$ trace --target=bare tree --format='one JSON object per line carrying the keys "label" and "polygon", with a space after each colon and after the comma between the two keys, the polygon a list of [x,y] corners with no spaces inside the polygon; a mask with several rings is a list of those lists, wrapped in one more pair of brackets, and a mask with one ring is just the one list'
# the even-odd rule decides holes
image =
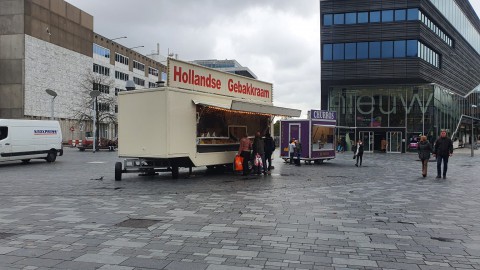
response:
{"label": "bare tree", "polygon": [[[115,112],[115,108],[117,104],[116,96],[112,94],[115,90],[114,79],[108,76],[102,74],[96,73],[91,70],[89,70],[84,76],[79,86],[82,90],[79,96],[78,104],[72,110],[73,119],[76,119],[80,123],[93,123],[94,109],[96,109],[96,121],[97,125],[96,129],[98,132],[98,125],[103,124],[110,124],[117,125],[117,117]],[[97,97],[97,108],[94,108],[94,101],[90,94],[92,90],[97,90],[102,93]],[[97,131],[97,143],[99,137]]]}

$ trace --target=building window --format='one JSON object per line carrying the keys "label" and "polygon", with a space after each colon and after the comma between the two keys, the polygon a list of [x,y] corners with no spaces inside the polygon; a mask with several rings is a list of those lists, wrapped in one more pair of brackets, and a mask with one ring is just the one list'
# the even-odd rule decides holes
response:
{"label": "building window", "polygon": [[129,80],[129,75],[119,71],[115,71],[115,78],[120,80],[127,81]]}
{"label": "building window", "polygon": [[381,47],[381,43],[379,42],[370,42],[369,45],[369,58],[371,59],[375,59],[380,58]]}
{"label": "building window", "polygon": [[323,24],[326,25],[333,25],[333,14],[324,14],[323,20]]}
{"label": "building window", "polygon": [[394,58],[405,58],[406,56],[406,42],[405,40],[401,40],[399,41],[395,41],[394,44]]}
{"label": "building window", "polygon": [[368,59],[368,51],[369,49],[368,42],[360,42],[358,43],[357,44],[357,59]]}
{"label": "building window", "polygon": [[380,22],[381,14],[381,12],[379,11],[371,11],[370,14],[370,23],[373,23]]}
{"label": "building window", "polygon": [[123,90],[119,89],[121,88],[115,88],[115,96],[118,96],[118,93]]}
{"label": "building window", "polygon": [[109,94],[109,86],[97,83],[93,83],[93,90],[97,90],[103,93],[108,94]]}
{"label": "building window", "polygon": [[405,21],[406,19],[406,10],[402,9],[403,10],[395,10],[395,21]]}
{"label": "building window", "polygon": [[344,59],[345,51],[345,47],[343,43],[338,43],[340,44],[333,44],[333,60],[342,60]]}
{"label": "building window", "polygon": [[141,63],[134,60],[133,63],[133,68],[134,68],[141,71],[145,71],[145,65]]}
{"label": "building window", "polygon": [[106,67],[96,64],[93,64],[93,72],[107,76],[111,75],[110,74],[110,69]]}
{"label": "building window", "polygon": [[152,88],[153,88],[157,87],[156,83],[149,82],[148,84],[150,85],[147,87]]}
{"label": "building window", "polygon": [[357,22],[357,13],[346,13],[345,16],[345,24],[356,24]]}
{"label": "building window", "polygon": [[115,105],[115,113],[118,113],[118,105]]}
{"label": "building window", "polygon": [[115,54],[115,61],[122,64],[127,65],[129,65],[129,58],[120,54],[116,53]]}
{"label": "building window", "polygon": [[394,16],[394,11],[392,10],[383,10],[382,13],[382,22],[393,22]]}
{"label": "building window", "polygon": [[418,57],[418,41],[416,40],[407,40],[406,45],[407,43],[407,49],[406,56],[409,57]]}
{"label": "building window", "polygon": [[382,58],[393,58],[393,41],[382,41],[382,45],[381,54]]}
{"label": "building window", "polygon": [[332,60],[333,60],[333,56],[332,52],[333,48],[332,44],[324,44],[323,47],[323,60],[327,61]]}
{"label": "building window", "polygon": [[369,13],[367,12],[359,12],[358,15],[358,23],[368,23],[369,21]]}
{"label": "building window", "polygon": [[414,8],[412,9],[408,9],[407,12],[407,20],[419,20],[419,12],[418,8]]}
{"label": "building window", "polygon": [[108,59],[110,58],[110,50],[101,46],[98,45],[94,43],[93,46],[93,53],[99,55]]}
{"label": "building window", "polygon": [[145,80],[137,78],[138,77],[133,77],[133,79],[134,83],[141,86],[145,86]]}
{"label": "building window", "polygon": [[154,76],[158,77],[159,72],[158,69],[157,69],[150,67],[148,69],[149,74]]}
{"label": "building window", "polygon": [[106,103],[98,103],[98,111],[102,111],[106,112],[110,111],[110,105]]}
{"label": "building window", "polygon": [[352,60],[357,58],[356,52],[356,48],[357,44],[355,43],[346,43],[345,46],[345,59],[348,60]]}
{"label": "building window", "polygon": [[342,13],[340,14],[334,14],[334,23],[335,25],[339,25],[344,24],[344,14]]}

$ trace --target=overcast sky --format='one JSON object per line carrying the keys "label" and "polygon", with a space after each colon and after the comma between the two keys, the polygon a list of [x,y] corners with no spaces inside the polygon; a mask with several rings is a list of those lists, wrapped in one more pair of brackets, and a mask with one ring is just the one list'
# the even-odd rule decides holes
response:
{"label": "overcast sky", "polygon": [[[319,41],[320,31],[319,0],[244,0],[240,1],[214,0],[182,0],[178,1],[166,0],[68,0],[66,1],[94,16],[94,31],[110,39],[123,36],[129,37],[116,41],[128,47],[146,46],[135,50],[143,54],[148,54],[156,50],[156,44],[160,42],[160,53],[165,56],[169,51],[178,54],[179,59],[187,61],[202,59],[234,59],[254,72],[260,80],[273,83],[274,105],[301,109],[304,116],[309,109],[317,109],[320,105],[320,48]],[[480,14],[480,0],[471,0],[473,6]]]}

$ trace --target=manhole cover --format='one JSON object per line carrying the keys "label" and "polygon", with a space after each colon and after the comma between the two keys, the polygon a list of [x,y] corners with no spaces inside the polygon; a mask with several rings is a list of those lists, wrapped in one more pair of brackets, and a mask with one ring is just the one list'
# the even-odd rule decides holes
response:
{"label": "manhole cover", "polygon": [[140,219],[129,219],[116,224],[115,226],[121,227],[138,228],[147,228],[159,222],[160,222],[160,220]]}
{"label": "manhole cover", "polygon": [[13,236],[16,234],[8,233],[0,233],[0,239],[5,239],[9,237]]}

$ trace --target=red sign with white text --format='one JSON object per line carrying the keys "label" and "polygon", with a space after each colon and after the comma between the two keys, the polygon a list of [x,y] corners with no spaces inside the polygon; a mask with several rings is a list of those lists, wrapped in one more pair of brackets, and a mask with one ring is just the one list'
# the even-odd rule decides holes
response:
{"label": "red sign with white text", "polygon": [[181,61],[170,58],[168,60],[168,75],[167,84],[168,86],[222,95],[271,103],[272,101],[272,84],[229,73],[223,72]]}

